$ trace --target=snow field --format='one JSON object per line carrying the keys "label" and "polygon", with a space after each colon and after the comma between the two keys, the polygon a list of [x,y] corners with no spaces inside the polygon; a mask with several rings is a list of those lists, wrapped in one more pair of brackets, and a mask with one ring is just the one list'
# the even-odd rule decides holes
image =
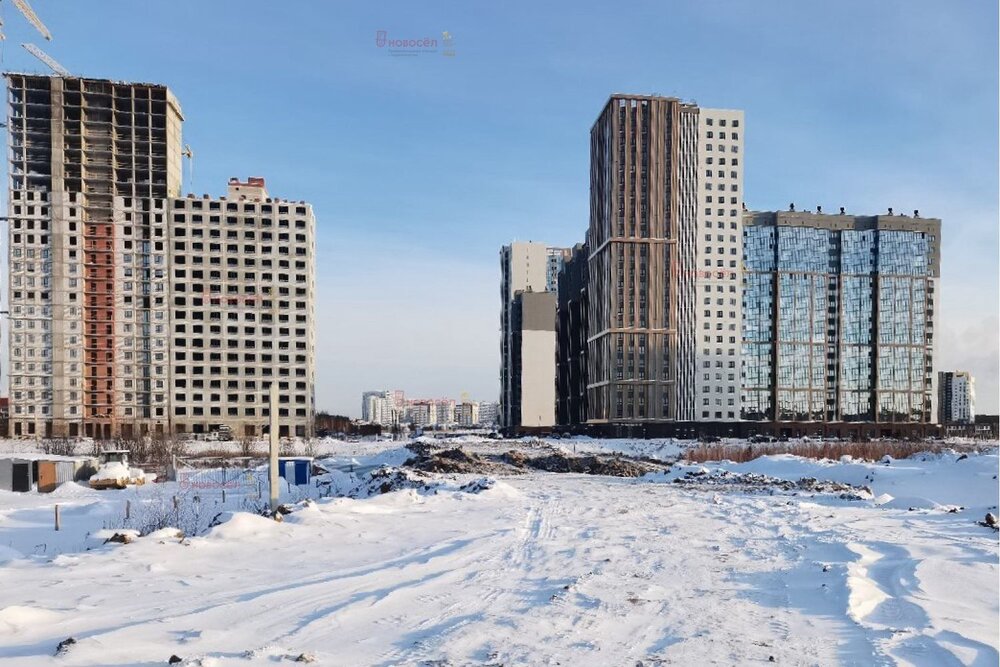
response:
{"label": "snow field", "polygon": [[[0,662],[15,665],[162,665],[172,653],[202,667],[263,664],[309,652],[328,665],[547,665],[769,664],[771,656],[778,665],[995,665],[998,661],[998,534],[974,523],[997,504],[997,454],[966,457],[948,454],[883,463],[809,461],[785,454],[741,464],[678,465],[669,473],[631,479],[535,472],[503,478],[476,494],[456,491],[474,476],[440,477],[436,493],[408,489],[362,499],[334,498],[307,504],[280,523],[239,511],[203,536],[181,540],[161,532],[125,545],[97,545],[70,539],[34,556],[24,545],[51,538],[51,504],[59,499],[78,523],[98,528],[129,494],[150,494],[163,484],[103,493],[66,486],[49,495],[0,495],[0,546],[17,552],[0,569]],[[672,480],[693,469],[763,474],[783,479],[810,477],[870,486],[878,501],[846,501],[832,495],[673,484]],[[366,469],[375,460],[356,450],[333,463]],[[70,635],[79,641],[62,656],[53,659],[56,644]],[[403,454],[386,447],[375,455],[397,464]],[[345,487],[354,473],[340,472]]]}

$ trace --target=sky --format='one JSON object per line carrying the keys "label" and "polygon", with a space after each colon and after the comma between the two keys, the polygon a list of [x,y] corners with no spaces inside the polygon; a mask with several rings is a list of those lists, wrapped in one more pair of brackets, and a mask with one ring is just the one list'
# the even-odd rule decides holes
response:
{"label": "sky", "polygon": [[[589,213],[589,130],[610,93],[670,94],[706,107],[745,109],[745,197],[750,209],[815,208],[870,214],[918,209],[925,216],[943,219],[938,368],[971,370],[977,378],[978,412],[998,412],[998,3],[981,0],[947,3],[918,0],[846,0],[830,3],[728,0],[624,2],[341,1],[175,0],[166,3],[125,0],[31,0],[55,38],[45,43],[7,2],[0,2],[6,40],[0,50],[4,70],[47,71],[17,45],[34,41],[75,75],[163,83],[175,92],[185,113],[184,140],[195,152],[193,169],[185,172],[184,191],[223,196],[228,177],[264,176],[272,196],[312,202],[317,216],[317,409],[358,416],[362,390],[401,387],[410,395],[497,400],[499,355],[499,246],[516,239],[568,246],[583,240]],[[376,43],[379,30],[390,40],[436,39],[438,50],[400,58]]]}

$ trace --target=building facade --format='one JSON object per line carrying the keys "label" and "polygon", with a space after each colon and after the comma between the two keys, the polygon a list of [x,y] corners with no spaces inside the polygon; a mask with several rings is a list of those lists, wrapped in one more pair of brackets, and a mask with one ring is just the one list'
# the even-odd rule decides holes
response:
{"label": "building facade", "polygon": [[479,403],[469,402],[457,403],[455,409],[455,419],[459,427],[468,428],[476,426],[480,423]]}
{"label": "building facade", "polygon": [[[184,400],[176,400],[174,319],[194,314],[195,309],[175,303],[175,267],[222,272],[222,239],[214,239],[210,220],[174,222],[174,207],[180,205],[183,115],[176,99],[165,86],[81,78],[8,73],[8,125],[10,130],[9,235],[10,370],[11,422],[13,436],[114,438],[171,432],[190,425],[174,411],[175,403],[195,407],[186,395],[195,378],[185,372]],[[201,308],[207,355],[202,427],[247,418],[247,414],[231,414],[229,348],[225,367],[211,365],[212,307]],[[303,255],[291,261],[304,262],[307,286],[305,318],[285,340],[290,344],[306,343],[304,365],[311,366],[312,228],[310,211]],[[291,432],[299,432],[298,424],[312,424],[312,376],[307,370],[305,378],[290,381],[289,395],[306,397],[306,415],[298,422],[298,404],[287,407]],[[195,281],[207,291],[197,299],[210,302],[213,289],[230,289],[228,275]],[[175,252],[175,233],[186,240],[203,234],[202,248]],[[266,315],[279,323],[297,307],[283,314],[277,298]],[[298,253],[298,229],[285,249]],[[274,268],[274,284],[293,273]],[[253,279],[258,289],[271,288],[271,279]],[[251,416],[259,424],[266,423],[266,411]],[[246,312],[265,314],[243,303]],[[194,299],[189,291],[177,298]]]}
{"label": "building facade", "polygon": [[744,204],[743,183],[745,125],[742,111],[700,108],[673,98],[613,94],[591,130],[591,201],[584,277],[575,252],[565,263],[558,280],[557,414],[560,425],[612,435],[745,435],[758,432],[884,435],[928,431],[937,413],[934,336],[940,260],[940,221],[915,215],[856,216],[788,212],[748,213]]}
{"label": "building facade", "polygon": [[179,433],[204,433],[226,424],[234,434],[250,437],[261,435],[269,414],[268,394],[271,383],[278,382],[280,436],[311,437],[314,411],[315,219],[310,204],[269,197],[263,178],[251,178],[245,183],[234,178],[229,181],[228,196],[220,199],[188,197],[169,201],[170,221],[171,368],[173,431]]}
{"label": "building facade", "polygon": [[546,250],[547,257],[546,276],[546,291],[556,292],[558,288],[558,276],[566,261],[572,256],[573,250],[570,248],[562,248],[548,247]]}
{"label": "building facade", "polygon": [[403,395],[401,391],[380,390],[382,391],[367,391],[362,393],[362,421],[383,426],[391,426],[398,423],[405,415],[405,406],[397,406],[397,398]]}
{"label": "building facade", "polygon": [[587,424],[642,425],[663,422],[690,422],[706,413],[715,420],[737,419],[740,282],[738,278],[742,197],[743,114],[739,111],[705,109],[670,98],[635,95],[612,95],[591,130],[591,190],[588,281]]}
{"label": "building facade", "polygon": [[421,401],[411,401],[406,410],[406,420],[415,427],[420,428],[425,428],[435,424],[435,409],[432,403]]}
{"label": "building facade", "polygon": [[938,396],[939,424],[972,424],[976,422],[975,401],[975,379],[968,371],[951,371],[938,373]]}
{"label": "building facade", "polygon": [[[524,382],[516,362],[520,353],[514,350],[514,304],[517,294],[523,292],[542,293],[546,292],[555,293],[559,268],[565,260],[566,253],[564,249],[549,247],[542,243],[530,242],[514,242],[501,248],[500,254],[501,274],[501,338],[499,422],[501,428],[512,429],[521,426],[514,416],[520,413],[514,393],[516,382]],[[551,366],[551,384],[555,382],[555,362],[553,357],[552,363],[546,365],[546,369]],[[532,377],[539,375],[533,372]]]}
{"label": "building facade", "polygon": [[434,422],[437,427],[447,427],[451,426],[455,423],[456,403],[455,399],[433,399],[434,413]]}
{"label": "building facade", "polygon": [[481,401],[479,404],[479,414],[478,425],[486,427],[494,427],[497,423],[497,417],[499,409],[499,405],[497,402],[487,401]]}
{"label": "building facade", "polygon": [[744,215],[744,248],[741,418],[782,423],[825,423],[934,424],[936,415],[935,336],[937,284],[940,273],[940,220],[891,214],[885,216],[828,215],[790,211],[751,213]]}
{"label": "building facade", "polygon": [[586,402],[587,394],[587,341],[589,328],[587,322],[588,307],[587,296],[589,250],[585,244],[578,244],[560,272],[558,280],[556,329],[557,347],[557,408],[556,423],[563,426],[569,426],[586,423],[587,418]]}
{"label": "building facade", "polygon": [[11,425],[14,436],[74,437],[84,435],[101,438],[169,430],[168,300],[166,286],[168,230],[166,200],[179,194],[181,185],[181,108],[166,86],[76,78],[8,73],[8,126],[11,140],[8,200],[9,238],[10,369]]}
{"label": "building facade", "polygon": [[695,305],[696,352],[695,357],[695,419],[725,422],[740,420],[740,379],[742,279],[743,153],[745,125],[742,110],[698,109],[698,174],[699,206],[696,236]]}
{"label": "building facade", "polygon": [[509,429],[547,429],[555,425],[556,389],[556,348],[555,331],[556,295],[552,292],[516,292],[511,310],[511,381]]}

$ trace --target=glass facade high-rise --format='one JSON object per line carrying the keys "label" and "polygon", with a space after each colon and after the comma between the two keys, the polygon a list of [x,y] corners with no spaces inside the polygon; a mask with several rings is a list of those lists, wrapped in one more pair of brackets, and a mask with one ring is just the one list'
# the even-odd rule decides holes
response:
{"label": "glass facade high-rise", "polygon": [[931,423],[935,421],[934,351],[935,289],[939,274],[940,220],[896,215],[862,217],[789,212],[747,213],[743,219],[742,370],[741,419],[786,422],[850,422]]}

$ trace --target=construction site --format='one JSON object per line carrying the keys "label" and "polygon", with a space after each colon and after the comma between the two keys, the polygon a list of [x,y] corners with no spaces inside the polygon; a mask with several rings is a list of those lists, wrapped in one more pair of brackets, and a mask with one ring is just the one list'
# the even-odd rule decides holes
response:
{"label": "construction site", "polygon": [[[177,99],[165,85],[75,77],[35,45],[23,47],[52,69],[53,75],[6,72],[10,153],[8,213],[9,265],[9,345],[10,435],[18,437],[113,439],[176,433],[206,433],[219,429],[250,436],[262,434],[268,417],[267,390],[274,380],[282,391],[282,436],[311,436],[314,409],[313,314],[315,222],[310,205],[270,197],[263,178],[230,179],[226,197],[182,196],[184,159],[193,165],[194,151],[182,142],[183,113]],[[14,3],[44,36],[50,33],[23,0]]]}

